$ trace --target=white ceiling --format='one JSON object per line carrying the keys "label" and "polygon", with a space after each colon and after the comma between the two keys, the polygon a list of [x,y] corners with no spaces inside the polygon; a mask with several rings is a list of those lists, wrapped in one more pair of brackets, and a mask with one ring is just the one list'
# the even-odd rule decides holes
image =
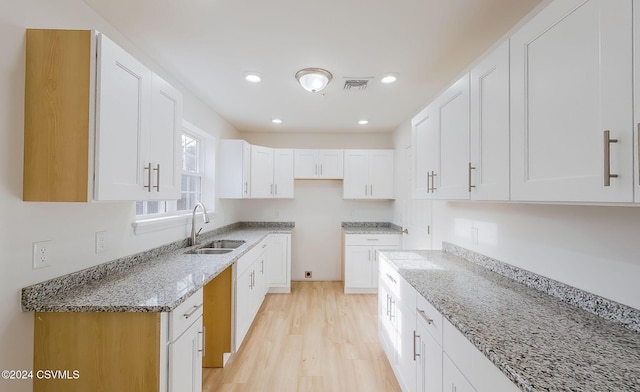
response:
{"label": "white ceiling", "polygon": [[[538,4],[542,0],[268,0],[85,0],[89,5],[240,131],[330,132],[391,131],[422,108],[457,75]],[[324,91],[314,94],[303,90],[294,78],[295,72],[306,67],[321,67],[330,71],[335,77]],[[345,78],[373,77],[365,91],[348,91],[343,89]],[[246,82],[243,77],[246,71],[258,71],[264,81],[256,85]],[[379,83],[380,76],[390,72],[399,74],[399,81],[388,86]],[[275,116],[284,122],[278,125],[270,123]],[[356,124],[361,119],[370,120],[366,126]]]}

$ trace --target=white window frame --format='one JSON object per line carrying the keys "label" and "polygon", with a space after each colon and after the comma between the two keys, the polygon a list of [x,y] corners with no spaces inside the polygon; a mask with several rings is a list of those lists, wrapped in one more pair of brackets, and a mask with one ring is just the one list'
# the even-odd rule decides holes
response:
{"label": "white window frame", "polygon": [[[212,135],[204,131],[187,121],[183,121],[182,132],[192,137],[197,138],[200,142],[199,160],[198,164],[202,169],[203,167],[201,185],[202,202],[207,208],[208,213],[215,213],[215,153],[217,149],[217,139]],[[190,222],[192,211],[177,211],[177,200],[171,200],[166,202],[167,205],[165,213],[149,215],[135,215],[135,202],[134,205],[134,221],[132,225],[135,234],[141,234],[173,228],[182,226],[186,227]],[[203,215],[200,210],[197,215]],[[183,172],[181,169],[181,176]]]}

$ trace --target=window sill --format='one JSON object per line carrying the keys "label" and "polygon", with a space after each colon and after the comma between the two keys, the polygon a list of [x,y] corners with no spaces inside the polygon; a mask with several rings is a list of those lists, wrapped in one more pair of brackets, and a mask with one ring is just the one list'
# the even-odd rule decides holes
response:
{"label": "window sill", "polygon": [[[186,214],[165,216],[140,219],[132,223],[134,234],[137,235],[164,230],[177,227],[186,227],[191,219],[191,213]],[[202,217],[202,212],[196,213],[197,217]],[[211,215],[212,211],[207,213]]]}

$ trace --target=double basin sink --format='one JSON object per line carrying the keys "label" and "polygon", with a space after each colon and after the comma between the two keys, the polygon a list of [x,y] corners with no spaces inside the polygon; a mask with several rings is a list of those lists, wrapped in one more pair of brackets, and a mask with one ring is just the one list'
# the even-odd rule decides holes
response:
{"label": "double basin sink", "polygon": [[245,243],[247,241],[241,240],[220,239],[211,241],[200,247],[186,252],[184,253],[191,254],[210,254],[208,255],[225,254],[231,252],[237,248]]}

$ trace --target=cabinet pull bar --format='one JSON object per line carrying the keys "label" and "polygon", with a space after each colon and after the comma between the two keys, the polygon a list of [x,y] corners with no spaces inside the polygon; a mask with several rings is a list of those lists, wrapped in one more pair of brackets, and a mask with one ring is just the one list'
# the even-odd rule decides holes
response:
{"label": "cabinet pull bar", "polygon": [[149,193],[150,192],[151,192],[152,187],[151,183],[152,175],[152,169],[150,161],[147,167],[146,165],[143,169],[148,171],[148,185],[145,185],[144,188],[147,188]]}
{"label": "cabinet pull bar", "polygon": [[373,184],[371,184],[370,187],[370,195],[373,196]]}
{"label": "cabinet pull bar", "polygon": [[323,176],[323,164],[320,164],[320,175]]}
{"label": "cabinet pull bar", "polygon": [[244,186],[244,194],[247,195],[248,193],[248,181],[245,181]]}
{"label": "cabinet pull bar", "polygon": [[471,192],[473,187],[474,188],[477,186],[473,185],[472,184],[472,170],[475,170],[476,168],[477,167],[473,167],[471,162],[469,162],[468,167],[468,192]]}
{"label": "cabinet pull bar", "polygon": [[198,304],[200,305],[194,305],[191,311],[184,314],[185,319],[189,319],[197,310],[203,306],[203,304]]}
{"label": "cabinet pull bar", "polygon": [[318,173],[318,164],[315,164],[315,174],[317,177]]}
{"label": "cabinet pull bar", "polygon": [[278,194],[277,183],[275,185],[275,195],[277,195]]}
{"label": "cabinet pull bar", "polygon": [[606,187],[610,186],[610,179],[619,177],[617,174],[612,174],[610,167],[610,143],[617,143],[619,139],[610,139],[610,130],[605,130],[604,133],[604,186]]}
{"label": "cabinet pull bar", "polygon": [[264,260],[262,260],[261,263],[261,274],[264,274]]}
{"label": "cabinet pull bar", "polygon": [[435,178],[437,177],[437,173],[433,171],[432,172],[431,176],[432,180],[432,186],[431,191],[435,193],[437,190],[436,186],[435,185]]}
{"label": "cabinet pull bar", "polygon": [[394,284],[397,283],[393,277],[391,275],[387,274],[386,275],[390,281],[392,281]]}
{"label": "cabinet pull bar", "polygon": [[387,298],[386,307],[386,315],[389,316],[390,312],[390,305],[389,307],[390,302],[389,300],[390,298],[388,294],[385,296],[387,297],[386,300]]}
{"label": "cabinet pull bar", "polygon": [[368,187],[365,183],[365,196],[369,195],[368,194]]}
{"label": "cabinet pull bar", "polygon": [[427,173],[427,193],[430,193],[430,183],[431,175],[428,171]]}
{"label": "cabinet pull bar", "polygon": [[391,303],[390,316],[390,317],[392,321],[395,317],[395,313],[393,311],[394,306],[395,302],[393,299],[394,298],[390,298]]}
{"label": "cabinet pull bar", "polygon": [[426,313],[422,310],[418,308],[417,309],[418,312],[424,320],[429,324],[433,324],[433,319],[429,318]]}
{"label": "cabinet pull bar", "polygon": [[413,334],[413,360],[416,361],[416,358],[420,356],[421,355],[417,353],[416,346],[416,338],[420,338],[420,336],[416,334],[416,332],[414,329]]}
{"label": "cabinet pull bar", "polygon": [[157,164],[156,168],[152,169],[155,171],[156,171],[156,184],[154,187],[158,193],[160,190],[160,164]]}
{"label": "cabinet pull bar", "polygon": [[202,331],[198,333],[202,335],[202,340],[201,349],[199,350],[197,350],[203,354],[200,356],[205,357],[206,355],[206,326],[203,325],[202,327]]}

